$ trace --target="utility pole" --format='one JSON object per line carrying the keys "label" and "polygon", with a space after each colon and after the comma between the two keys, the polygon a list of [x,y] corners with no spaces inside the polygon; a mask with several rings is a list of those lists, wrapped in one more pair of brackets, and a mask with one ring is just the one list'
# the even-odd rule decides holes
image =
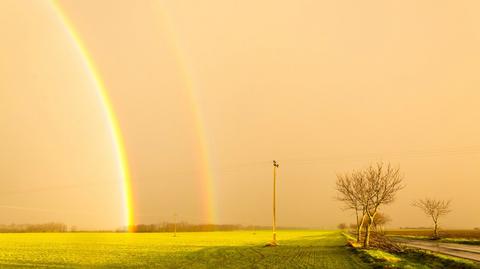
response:
{"label": "utility pole", "polygon": [[175,212],[174,217],[174,235],[172,236],[176,237],[176,233],[177,229],[176,230],[177,226],[176,228],[177,224],[177,215]]}
{"label": "utility pole", "polygon": [[273,246],[279,245],[277,244],[276,235],[276,170],[279,166],[278,162],[275,160],[273,160],[273,223],[272,228],[273,236],[273,240],[271,244]]}

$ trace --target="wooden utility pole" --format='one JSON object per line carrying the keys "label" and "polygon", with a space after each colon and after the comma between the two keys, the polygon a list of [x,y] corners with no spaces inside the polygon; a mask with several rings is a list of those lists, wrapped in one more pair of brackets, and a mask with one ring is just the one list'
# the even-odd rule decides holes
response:
{"label": "wooden utility pole", "polygon": [[278,162],[275,160],[273,160],[273,223],[272,228],[273,236],[273,240],[271,244],[272,246],[276,246],[277,245],[276,234],[276,170],[279,166]]}
{"label": "wooden utility pole", "polygon": [[176,233],[177,229],[176,230],[177,226],[176,228],[177,224],[177,215],[175,212],[174,217],[174,237],[176,237]]}

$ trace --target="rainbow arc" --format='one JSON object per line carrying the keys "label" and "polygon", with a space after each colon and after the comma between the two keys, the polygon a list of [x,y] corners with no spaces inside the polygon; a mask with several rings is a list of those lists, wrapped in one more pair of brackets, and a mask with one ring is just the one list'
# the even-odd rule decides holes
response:
{"label": "rainbow arc", "polygon": [[54,8],[65,28],[68,35],[71,39],[73,44],[80,54],[86,69],[89,73],[97,91],[101,103],[104,109],[105,115],[108,120],[108,125],[112,139],[114,149],[117,162],[119,168],[122,185],[122,190],[124,213],[124,223],[128,228],[129,231],[133,231],[135,222],[134,217],[131,180],[128,161],[121,130],[113,106],[103,82],[95,66],[92,58],[75,29],[56,1],[51,1],[52,5]]}
{"label": "rainbow arc", "polygon": [[[104,109],[111,135],[121,179],[124,213],[124,225],[128,227],[129,231],[134,231],[135,220],[134,215],[134,208],[132,192],[132,184],[127,155],[121,129],[113,106],[103,81],[94,63],[93,59],[75,28],[57,1],[53,0],[51,2],[54,9],[60,20],[63,24],[68,35],[71,39],[81,57],[86,69],[90,75],[98,94],[99,99]],[[214,197],[214,177],[212,173],[211,160],[209,154],[204,121],[201,116],[197,90],[193,83],[186,64],[187,62],[182,55],[177,36],[173,31],[169,31],[168,36],[172,46],[173,50],[176,55],[186,88],[190,96],[189,100],[199,144],[198,147],[200,159],[201,177],[201,181],[203,201],[204,220],[208,223],[216,223],[216,219]],[[169,24],[165,13],[159,12],[163,15],[164,23]],[[170,24],[169,29],[173,29]]]}

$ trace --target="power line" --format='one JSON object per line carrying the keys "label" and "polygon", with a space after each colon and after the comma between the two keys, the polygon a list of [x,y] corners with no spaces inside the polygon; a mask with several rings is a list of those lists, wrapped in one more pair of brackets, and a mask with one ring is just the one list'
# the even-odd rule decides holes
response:
{"label": "power line", "polygon": [[[475,145],[471,146],[461,147],[456,148],[444,149],[422,150],[394,151],[379,153],[366,153],[346,155],[336,155],[315,156],[308,158],[285,158],[281,160],[290,166],[307,165],[314,165],[338,162],[374,160],[408,158],[422,158],[446,156],[458,156],[475,155],[480,154],[480,146]],[[82,189],[95,188],[102,185],[118,185],[122,183],[117,180],[111,180],[113,181],[91,182],[80,184],[65,185],[44,187],[15,190],[0,191],[0,195],[5,196],[24,194],[46,192],[73,189]],[[245,167],[260,166],[270,162],[266,160],[256,160],[258,161],[246,162],[238,164],[219,165],[219,173],[234,173],[239,170],[243,170]],[[172,175],[176,175],[195,176],[196,170],[186,171],[183,169],[180,171],[167,174]],[[152,178],[152,180],[133,179],[134,184],[140,184],[150,182],[154,182],[157,180]]]}
{"label": "power line", "polygon": [[363,160],[368,159],[368,160],[392,158],[414,158],[418,157],[422,158],[427,157],[437,157],[449,155],[473,155],[480,154],[480,146],[475,147],[440,150],[416,150],[396,152],[370,153],[347,155],[328,155],[320,157],[304,158],[296,158],[286,159],[283,161],[291,165],[300,164],[307,164],[328,163],[340,161],[350,161]]}

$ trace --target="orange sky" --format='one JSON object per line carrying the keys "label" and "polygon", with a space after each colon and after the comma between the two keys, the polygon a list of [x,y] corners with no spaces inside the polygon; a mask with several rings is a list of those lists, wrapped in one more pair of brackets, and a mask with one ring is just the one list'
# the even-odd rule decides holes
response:
{"label": "orange sky", "polygon": [[[175,212],[183,219],[192,222],[203,222],[202,159],[199,143],[207,144],[216,193],[214,198],[219,222],[270,225],[271,159],[280,161],[278,193],[278,223],[282,226],[334,227],[340,222],[354,222],[351,214],[340,210],[341,205],[334,201],[335,174],[364,166],[379,159],[401,165],[407,187],[399,194],[396,202],[383,210],[393,219],[392,226],[426,226],[431,223],[419,210],[411,207],[412,200],[426,196],[452,199],[453,211],[443,222],[444,227],[480,227],[479,203],[480,173],[480,81],[477,73],[480,68],[480,3],[476,1],[226,1],[215,0],[195,1],[87,1],[61,0],[59,4],[84,42],[110,95],[123,132],[132,173],[137,222],[148,223],[170,220]],[[33,223],[53,220],[88,228],[115,228],[122,225],[121,189],[109,134],[95,87],[61,21],[48,1],[3,0],[0,6],[0,223]],[[207,140],[201,142],[191,105],[192,91]]]}

